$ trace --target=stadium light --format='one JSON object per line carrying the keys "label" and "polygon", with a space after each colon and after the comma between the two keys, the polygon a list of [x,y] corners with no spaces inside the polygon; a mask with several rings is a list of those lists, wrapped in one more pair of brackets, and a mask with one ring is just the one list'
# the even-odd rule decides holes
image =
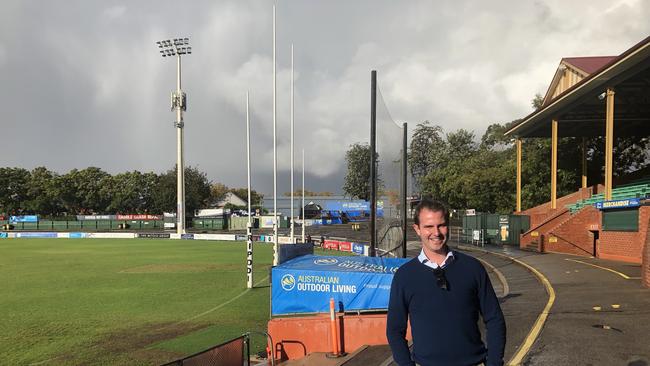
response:
{"label": "stadium light", "polygon": [[177,130],[177,208],[176,212],[177,224],[177,234],[183,234],[186,232],[185,227],[185,201],[184,152],[184,130],[183,113],[187,107],[187,100],[186,95],[181,88],[181,55],[191,54],[191,48],[189,45],[189,38],[184,38],[171,39],[163,40],[156,42],[160,53],[163,58],[167,57],[176,56],[177,64],[177,83],[176,90],[171,93],[171,110],[176,112],[176,120],[173,125]]}

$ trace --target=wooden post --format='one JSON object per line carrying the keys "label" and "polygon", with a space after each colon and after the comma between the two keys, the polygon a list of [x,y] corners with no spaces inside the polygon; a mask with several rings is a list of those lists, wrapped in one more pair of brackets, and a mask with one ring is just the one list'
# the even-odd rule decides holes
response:
{"label": "wooden post", "polygon": [[586,154],[587,154],[586,150],[587,148],[586,143],[586,139],[584,136],[582,139],[582,172],[581,187],[586,189],[587,185],[587,161]]}
{"label": "wooden post", "polygon": [[552,133],[551,140],[552,138],[551,157],[551,209],[557,209],[557,162],[558,128],[558,121],[555,119],[553,119],[551,125],[552,123]]}
{"label": "wooden post", "polygon": [[613,137],[614,119],[614,98],[615,94],[614,89],[608,88],[606,94],[606,139],[605,144],[606,144],[605,167],[605,200],[612,200],[612,187],[613,165],[613,143],[614,135]]}

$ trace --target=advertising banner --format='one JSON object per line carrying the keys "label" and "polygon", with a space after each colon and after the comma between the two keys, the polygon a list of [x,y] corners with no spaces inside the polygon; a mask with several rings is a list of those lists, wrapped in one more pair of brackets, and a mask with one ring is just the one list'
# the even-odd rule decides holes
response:
{"label": "advertising banner", "polygon": [[5,232],[0,232],[0,238],[8,238],[8,234]]}
{"label": "advertising banner", "polygon": [[194,234],[194,239],[197,240],[211,240],[230,241],[235,241],[236,239],[236,235],[234,234]]}
{"label": "advertising banner", "polygon": [[13,224],[23,222],[28,223],[37,223],[38,221],[38,216],[36,215],[26,215],[22,216],[10,216],[9,222]]}
{"label": "advertising banner", "polygon": [[350,242],[343,241],[339,242],[339,251],[345,251],[349,252],[351,251],[352,243]]}
{"label": "advertising banner", "polygon": [[363,255],[364,253],[365,246],[363,244],[357,243],[352,243],[352,252],[357,253],[355,254]]}
{"label": "advertising banner", "polygon": [[137,233],[137,238],[144,238],[155,239],[159,239],[163,238],[168,239],[170,238],[170,233]]}
{"label": "advertising banner", "polygon": [[88,221],[107,220],[116,220],[116,215],[76,215],[77,221]]}
{"label": "advertising banner", "polygon": [[337,250],[339,249],[339,242],[334,240],[325,240],[322,245],[322,248],[326,249]]}
{"label": "advertising banner", "polygon": [[192,233],[188,234],[182,234],[180,235],[180,239],[185,240],[194,240],[194,234],[190,234]]}
{"label": "advertising banner", "polygon": [[71,232],[68,237],[71,238],[86,238],[86,233],[80,232]]}
{"label": "advertising banner", "polygon": [[116,215],[117,220],[163,220],[163,217],[159,215],[141,214],[127,214],[125,215]]}
{"label": "advertising banner", "polygon": [[137,234],[133,233],[86,233],[86,238],[105,239],[115,239],[117,238],[122,239],[135,238]]}
{"label": "advertising banner", "polygon": [[397,269],[410,259],[367,257],[346,257],[305,255],[291,260],[272,269],[272,315],[329,312],[329,299],[334,298],[337,303],[342,305],[344,311],[353,310],[372,310],[387,309],[393,275]]}
{"label": "advertising banner", "polygon": [[16,233],[16,237],[19,238],[57,238],[57,233],[53,232],[22,232],[20,233]]}

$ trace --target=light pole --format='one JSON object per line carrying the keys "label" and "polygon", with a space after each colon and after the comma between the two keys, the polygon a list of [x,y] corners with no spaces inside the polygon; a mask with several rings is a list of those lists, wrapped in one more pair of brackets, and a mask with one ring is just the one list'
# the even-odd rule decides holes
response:
{"label": "light pole", "polygon": [[189,45],[189,38],[176,38],[172,40],[164,40],[156,42],[162,57],[169,57],[176,56],[177,62],[177,84],[176,91],[171,92],[171,109],[176,112],[176,120],[173,124],[177,130],[177,209],[176,213],[177,219],[177,234],[185,234],[185,193],[184,170],[184,161],[183,156],[184,152],[183,113],[187,107],[187,100],[186,95],[181,89],[181,55],[191,54],[191,48]]}

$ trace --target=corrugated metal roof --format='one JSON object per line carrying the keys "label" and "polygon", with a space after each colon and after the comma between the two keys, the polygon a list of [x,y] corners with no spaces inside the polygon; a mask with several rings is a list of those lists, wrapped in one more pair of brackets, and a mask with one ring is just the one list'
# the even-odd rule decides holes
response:
{"label": "corrugated metal roof", "polygon": [[591,74],[596,71],[600,69],[612,60],[618,56],[594,56],[592,57],[575,57],[563,58],[562,61],[572,65],[583,71],[588,74]]}

